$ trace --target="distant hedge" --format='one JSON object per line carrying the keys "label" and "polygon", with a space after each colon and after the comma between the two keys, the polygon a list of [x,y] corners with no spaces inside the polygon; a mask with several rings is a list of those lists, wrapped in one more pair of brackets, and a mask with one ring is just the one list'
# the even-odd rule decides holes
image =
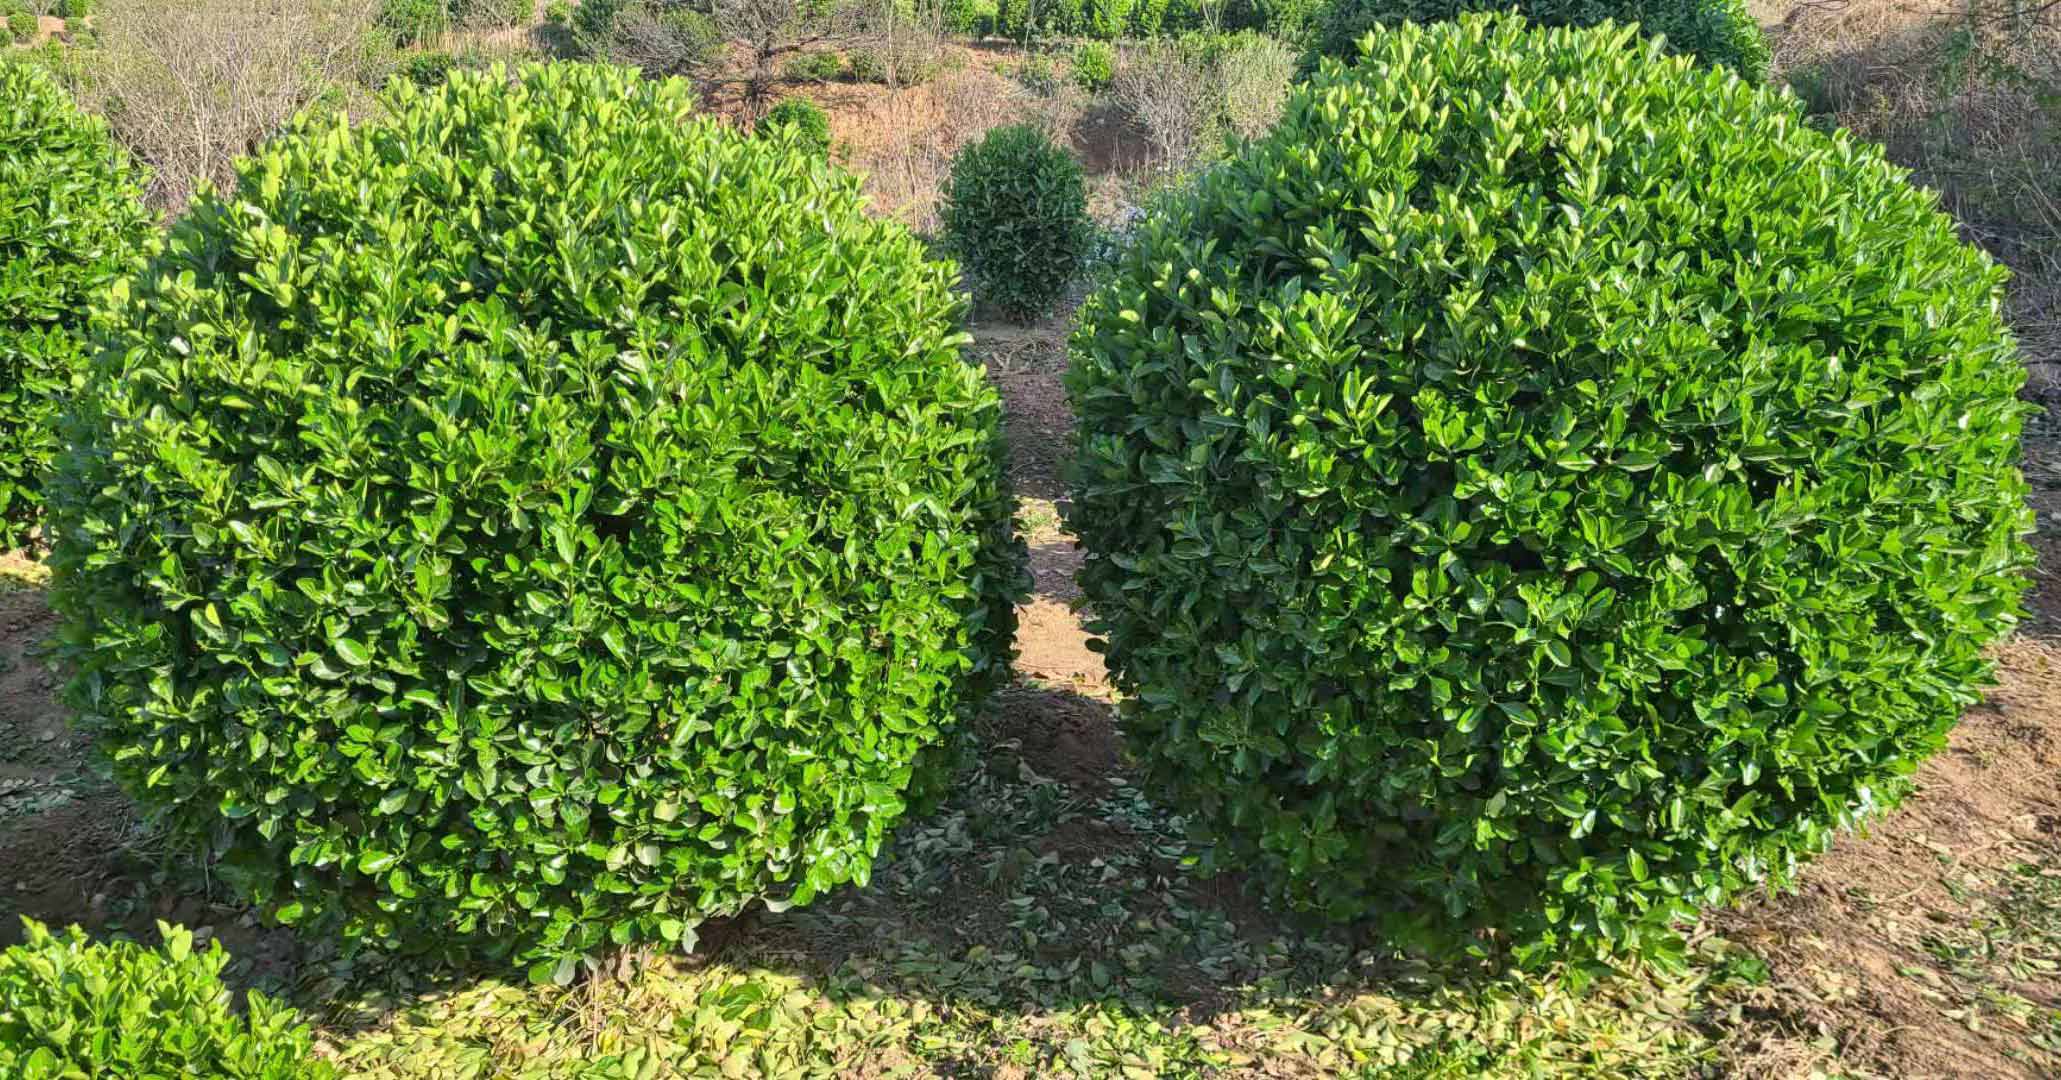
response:
{"label": "distant hedge", "polygon": [[1468,12],[1514,12],[1541,26],[1591,26],[1607,21],[1639,23],[1644,34],[1665,36],[1669,49],[1733,71],[1755,83],[1765,80],[1771,53],[1765,34],[1744,0],[1328,0],[1314,18],[1313,57],[1334,57],[1351,64],[1357,57],[1360,41],[1368,31],[1409,21],[1426,24],[1450,20]]}
{"label": "distant hedge", "polygon": [[94,297],[133,260],[151,233],[150,220],[141,203],[141,176],[111,139],[104,121],[81,113],[47,70],[28,63],[0,62],[0,96],[9,106],[0,112],[0,552],[26,545],[41,518],[43,474],[58,446],[54,428],[58,398],[81,367],[88,311]]}
{"label": "distant hedge", "polygon": [[135,284],[70,420],[54,497],[54,588],[68,697],[126,787],[183,838],[213,845],[220,877],[279,917],[409,947],[519,959],[539,978],[571,978],[580,958],[636,942],[691,946],[696,924],[752,903],[799,904],[868,872],[909,798],[936,790],[958,723],[1005,674],[1023,570],[998,445],[999,400],[968,361],[949,271],[901,227],[867,215],[854,177],[697,112],[688,86],[609,67],[562,64],[453,74],[432,92],[394,83],[384,118],[357,125],[306,118],[241,167],[235,192],[197,202]]}
{"label": "distant hedge", "polygon": [[313,1058],[313,1036],[294,1011],[253,992],[242,1010],[233,1012],[220,975],[229,958],[218,941],[196,952],[191,931],[159,922],[164,945],[153,950],[129,941],[91,942],[76,925],[58,936],[32,920],[25,920],[25,943],[0,951],[0,1075],[15,1080],[151,1080],[177,1078],[204,1080],[333,1080],[334,1068]]}
{"label": "distant hedge", "polygon": [[1294,96],[1279,127],[1149,219],[1081,313],[1067,386],[1081,423],[1069,518],[1087,553],[1080,579],[1124,702],[1120,722],[1154,789],[1212,842],[1211,857],[1299,907],[1461,947],[1483,926],[1502,931],[1520,959],[1679,948],[1671,925],[1746,888],[1785,882],[1840,831],[1896,802],[1991,675],[1983,647],[2013,626],[2028,564],[2026,486],[2017,468],[2023,370],[1999,312],[2001,273],[1876,146],[1808,126],[1792,100],[1664,53],[1623,26],[1578,30],[1472,17],[1381,33],[1356,67],[1328,66]]}

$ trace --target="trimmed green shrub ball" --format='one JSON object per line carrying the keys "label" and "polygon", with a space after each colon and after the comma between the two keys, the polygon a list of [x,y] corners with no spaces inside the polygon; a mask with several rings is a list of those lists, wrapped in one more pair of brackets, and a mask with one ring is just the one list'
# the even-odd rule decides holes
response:
{"label": "trimmed green shrub ball", "polygon": [[831,147],[831,139],[828,118],[821,108],[805,98],[794,97],[782,100],[761,117],[754,128],[757,135],[769,138],[784,134],[794,140],[795,145],[817,156],[827,158]]}
{"label": "trimmed green shrub ball", "polygon": [[1316,16],[1310,67],[1317,57],[1334,57],[1351,64],[1359,55],[1359,42],[1369,30],[1410,21],[1425,24],[1449,20],[1469,12],[1512,11],[1542,26],[1591,26],[1606,21],[1640,23],[1643,34],[1664,35],[1669,49],[1734,71],[1749,81],[1760,82],[1766,77],[1771,55],[1765,34],[1743,0],[1329,0]]}
{"label": "trimmed green shrub ball", "polygon": [[535,977],[571,978],[581,957],[640,942],[692,945],[695,925],[752,903],[801,904],[868,871],[913,788],[935,790],[951,733],[1006,671],[1023,568],[998,448],[999,399],[966,359],[950,271],[900,226],[868,216],[855,178],[696,113],[689,87],[611,67],[565,64],[456,73],[431,93],[395,83],[385,119],[357,127],[305,118],[242,167],[234,194],[200,199],[139,278],[73,414],[56,485],[54,591],[69,700],[128,790],[181,836],[211,846],[218,875],[286,923],[337,921],[345,934],[528,962]]}
{"label": "trimmed green shrub ball", "polygon": [[0,552],[26,545],[41,518],[43,478],[58,447],[54,427],[59,397],[82,367],[87,310],[94,297],[134,259],[152,230],[141,200],[141,177],[111,139],[104,121],[81,113],[55,79],[39,65],[0,62],[0,99],[9,103],[0,113]]}
{"label": "trimmed green shrub ball", "polygon": [[126,939],[94,944],[76,925],[59,937],[34,920],[24,919],[25,943],[0,951],[0,1075],[21,1080],[60,1080],[64,1078],[195,1077],[210,1080],[331,1080],[334,1068],[314,1058],[312,1033],[293,1010],[252,991],[244,1010],[234,1011],[220,976],[229,958],[218,940],[197,953],[190,930],[158,923],[164,946],[150,950]]}
{"label": "trimmed green shrub ball", "polygon": [[2030,522],[2017,463],[2023,370],[1999,313],[2000,273],[1875,146],[1811,128],[1790,100],[1672,56],[1625,27],[1537,30],[1518,19],[1474,18],[1383,33],[1356,68],[1330,66],[1294,96],[1280,127],[1150,219],[1082,311],[1066,386],[1081,420],[1070,519],[1088,555],[1080,577],[1124,702],[1121,724],[1153,787],[1212,841],[1215,864],[1245,867],[1291,905],[1341,920],[1385,915],[1393,932],[1451,944],[1475,928],[1500,928],[1523,962],[1592,951],[1673,954],[1672,924],[1751,886],[1783,884],[1839,831],[1895,803],[1991,674],[1983,649],[2016,621]]}
{"label": "trimmed green shrub ball", "polygon": [[1008,317],[1027,324],[1052,309],[1079,272],[1094,232],[1086,211],[1085,189],[1079,162],[1033,126],[1017,125],[994,129],[956,155],[940,213],[946,245],[961,262],[977,297],[996,306]]}

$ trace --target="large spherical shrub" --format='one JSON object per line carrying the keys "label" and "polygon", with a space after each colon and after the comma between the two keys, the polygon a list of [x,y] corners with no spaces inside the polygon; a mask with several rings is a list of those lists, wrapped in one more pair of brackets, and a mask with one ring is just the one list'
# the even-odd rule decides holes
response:
{"label": "large spherical shrub", "polygon": [[313,1057],[313,1036],[295,1012],[253,991],[240,1011],[231,1009],[231,995],[219,976],[230,958],[218,940],[196,952],[191,931],[159,922],[163,947],[149,950],[131,941],[91,942],[76,925],[58,936],[32,920],[25,920],[25,943],[0,951],[0,1075],[17,1080],[64,1080],[68,1078],[190,1077],[211,1080],[332,1080],[335,1069]]}
{"label": "large spherical shrub", "polygon": [[934,784],[948,733],[1006,669],[1021,567],[997,445],[999,399],[966,360],[949,271],[901,227],[866,216],[855,178],[695,114],[687,86],[602,66],[556,65],[456,74],[432,93],[396,83],[387,119],[357,128],[305,119],[242,167],[234,196],[201,199],[139,278],[67,426],[71,443],[52,490],[55,584],[69,699],[111,757],[118,779],[182,835],[210,842],[223,877],[288,922],[334,914],[350,933],[514,955],[553,975],[612,943],[691,942],[694,925],[754,900],[798,904],[841,882],[863,881],[913,782]]}
{"label": "large spherical shrub", "polygon": [[1079,162],[1034,127],[1018,125],[996,128],[957,154],[945,192],[941,215],[946,245],[962,262],[977,296],[1013,319],[1027,323],[1048,311],[1065,293],[1080,268],[1093,232],[1086,212],[1085,189]]}
{"label": "large spherical shrub", "polygon": [[149,234],[151,224],[141,203],[139,177],[110,137],[104,122],[81,113],[49,73],[31,64],[0,62],[0,98],[9,104],[0,114],[0,552],[25,545],[41,516],[43,476],[57,447],[54,425],[57,397],[81,366],[86,314],[94,296],[132,259]]}
{"label": "large spherical shrub", "polygon": [[1895,801],[1990,673],[1982,647],[2014,623],[2029,524],[2016,462],[2022,370],[1998,311],[2000,274],[1875,147],[1810,128],[1789,100],[1661,53],[1623,28],[1539,31],[1518,20],[1475,19],[1385,33],[1356,69],[1329,68],[1295,96],[1279,129],[1151,219],[1083,311],[1067,383],[1081,426],[1071,519],[1089,556],[1080,577],[1126,702],[1121,721],[1153,784],[1213,840],[1216,862],[1248,866],[1294,904],[1340,918],[1388,914],[1397,930],[1501,927],[1533,958],[1575,948],[1667,948],[1667,924],[1756,882],[1780,883],[1839,829]]}
{"label": "large spherical shrub", "polygon": [[1744,0],[1327,0],[1316,17],[1310,58],[1333,57],[1350,63],[1357,58],[1360,41],[1368,31],[1412,21],[1425,24],[1454,19],[1466,12],[1513,11],[1542,26],[1592,26],[1607,20],[1639,23],[1644,34],[1664,36],[1668,49],[1732,70],[1752,82],[1764,80],[1770,61],[1770,49],[1765,34]]}

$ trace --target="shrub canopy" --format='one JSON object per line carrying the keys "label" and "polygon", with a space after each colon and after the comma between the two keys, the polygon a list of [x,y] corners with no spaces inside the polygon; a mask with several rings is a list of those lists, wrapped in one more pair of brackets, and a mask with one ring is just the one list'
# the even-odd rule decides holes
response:
{"label": "shrub canopy", "polygon": [[1782,883],[1838,830],[1896,801],[1990,674],[1983,647],[2015,622],[2029,523],[2017,461],[2023,371],[1999,314],[2000,273],[1875,146],[1811,128],[1791,100],[1668,55],[1623,27],[1538,30],[1517,19],[1469,19],[1384,33],[1356,68],[1329,65],[1293,98],[1278,129],[1151,218],[1083,310],[1067,385],[1081,422],[1070,518],[1088,554],[1080,577],[1125,701],[1121,721],[1154,786],[1214,841],[1217,862],[1245,866],[1294,904],[1341,919],[1392,912],[1397,932],[1502,927],[1531,959],[1578,949],[1671,949],[1670,922],[1756,883]]}
{"label": "shrub canopy", "polygon": [[69,696],[126,787],[185,836],[212,843],[224,878],[289,923],[334,916],[347,932],[519,957],[539,976],[571,977],[575,958],[619,943],[692,943],[695,924],[754,900],[798,904],[839,883],[864,880],[913,783],[935,783],[954,724],[1006,670],[1022,566],[997,446],[999,401],[967,361],[949,271],[901,227],[866,215],[853,177],[695,114],[689,88],[615,68],[566,64],[454,74],[431,93],[395,83],[386,119],[359,127],[306,118],[242,166],[235,196],[202,198],[139,279],[68,425],[53,563]]}
{"label": "shrub canopy", "polygon": [[125,940],[94,944],[75,926],[56,936],[41,924],[25,919],[25,943],[0,951],[0,1074],[15,1080],[68,1080],[75,1077],[192,1077],[213,1080],[331,1080],[335,1070],[314,1058],[312,1034],[293,1011],[253,991],[242,1014],[233,1011],[220,975],[229,958],[217,940],[204,951],[194,951],[191,931],[159,922],[164,946],[153,950]]}
{"label": "shrub canopy", "polygon": [[104,121],[82,114],[48,71],[32,64],[0,61],[0,98],[9,104],[0,114],[0,552],[25,545],[41,516],[43,478],[58,444],[53,430],[57,399],[82,365],[86,312],[94,296],[125,268],[150,235],[150,221],[140,202],[140,178],[110,138]]}
{"label": "shrub canopy", "polygon": [[1029,322],[1049,311],[1068,289],[1081,266],[1093,234],[1086,212],[1085,189],[1079,161],[1031,125],[996,127],[957,154],[944,195],[941,217],[946,245],[960,259],[977,296],[1018,321]]}
{"label": "shrub canopy", "polygon": [[827,157],[831,148],[831,137],[827,115],[809,99],[791,96],[775,104],[755,125],[755,132],[762,137],[774,138],[784,136],[793,139],[795,146],[818,156]]}
{"label": "shrub canopy", "polygon": [[1589,26],[1608,21],[1640,24],[1644,34],[1665,36],[1669,49],[1732,70],[1751,82],[1763,81],[1771,56],[1766,36],[1744,0],[1329,0],[1315,19],[1311,65],[1317,57],[1334,57],[1350,63],[1359,55],[1359,42],[1368,31],[1409,21],[1424,24],[1450,20],[1468,12],[1513,11],[1542,26]]}

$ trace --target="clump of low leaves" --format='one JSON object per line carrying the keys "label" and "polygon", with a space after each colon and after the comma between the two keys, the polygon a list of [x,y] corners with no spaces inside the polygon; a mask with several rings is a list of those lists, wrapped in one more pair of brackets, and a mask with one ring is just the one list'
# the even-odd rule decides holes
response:
{"label": "clump of low leaves", "polygon": [[1099,93],[1107,89],[1113,81],[1118,61],[1115,47],[1107,42],[1090,40],[1076,46],[1071,57],[1071,74],[1075,83],[1088,93]]}
{"label": "clump of low leaves", "polygon": [[306,117],[241,166],[235,191],[199,200],[133,285],[64,430],[53,588],[70,701],[126,788],[181,838],[211,847],[218,876],[278,918],[407,948],[519,960],[538,978],[572,979],[581,959],[635,944],[692,947],[698,923],[760,901],[783,907],[869,876],[872,861],[912,798],[935,793],[959,722],[1006,673],[1023,564],[999,457],[999,399],[966,359],[951,272],[902,227],[867,215],[854,177],[696,112],[689,86],[617,68],[571,64],[454,73],[431,92],[398,81],[373,123]]}
{"label": "clump of low leaves", "polygon": [[794,145],[820,157],[827,157],[832,146],[828,118],[822,109],[806,98],[794,97],[784,99],[772,107],[755,125],[757,135],[769,138],[787,137],[793,139]]}
{"label": "clump of low leaves", "polygon": [[1772,57],[1766,35],[1744,0],[1445,0],[1327,0],[1316,15],[1310,64],[1318,57],[1331,57],[1350,62],[1357,58],[1360,40],[1368,31],[1409,21],[1429,23],[1453,19],[1467,12],[1510,10],[1544,26],[1590,26],[1606,21],[1640,24],[1644,33],[1664,38],[1669,49],[1730,70],[1751,81],[1764,80]]}
{"label": "clump of low leaves", "polygon": [[58,397],[82,366],[88,310],[96,295],[131,262],[150,234],[150,220],[141,203],[140,175],[110,138],[105,122],[80,112],[50,72],[35,64],[0,62],[0,99],[9,103],[0,113],[0,552],[26,545],[41,518],[43,479],[58,446],[54,428]]}
{"label": "clump of low leaves", "polygon": [[1079,161],[1032,125],[995,128],[956,155],[940,213],[947,246],[961,262],[977,297],[998,307],[1007,317],[1027,323],[1048,312],[1067,290],[1081,266],[1094,231],[1086,213],[1085,188]]}
{"label": "clump of low leaves", "polygon": [[219,942],[196,952],[191,931],[159,922],[163,945],[154,950],[124,939],[95,944],[75,925],[59,936],[33,920],[24,919],[25,941],[0,953],[0,1074],[18,1080],[67,1080],[74,1077],[201,1077],[225,1080],[329,1080],[335,1070],[314,1058],[311,1032],[294,1011],[253,991],[242,1011],[231,1011],[230,995],[219,976],[230,958]]}
{"label": "clump of low leaves", "polygon": [[1241,866],[1288,903],[1338,919],[1381,916],[1395,934],[1461,944],[1492,927],[1527,961],[1570,952],[1674,954],[1677,922],[1748,888],[1782,884],[1840,831],[1894,803],[1991,676],[1983,648],[2016,621],[2030,524],[2018,462],[2023,370],[1998,311],[2002,275],[1874,145],[1806,125],[1795,101],[1674,56],[1625,27],[1538,30],[1518,18],[1471,18],[1377,34],[1357,67],[1330,66],[1294,96],[1277,131],[1162,205],[1084,307],[1066,385],[1081,420],[1070,519],[1088,554],[1080,577],[1125,702],[1121,721],[1153,787],[1213,842],[1212,864]]}

